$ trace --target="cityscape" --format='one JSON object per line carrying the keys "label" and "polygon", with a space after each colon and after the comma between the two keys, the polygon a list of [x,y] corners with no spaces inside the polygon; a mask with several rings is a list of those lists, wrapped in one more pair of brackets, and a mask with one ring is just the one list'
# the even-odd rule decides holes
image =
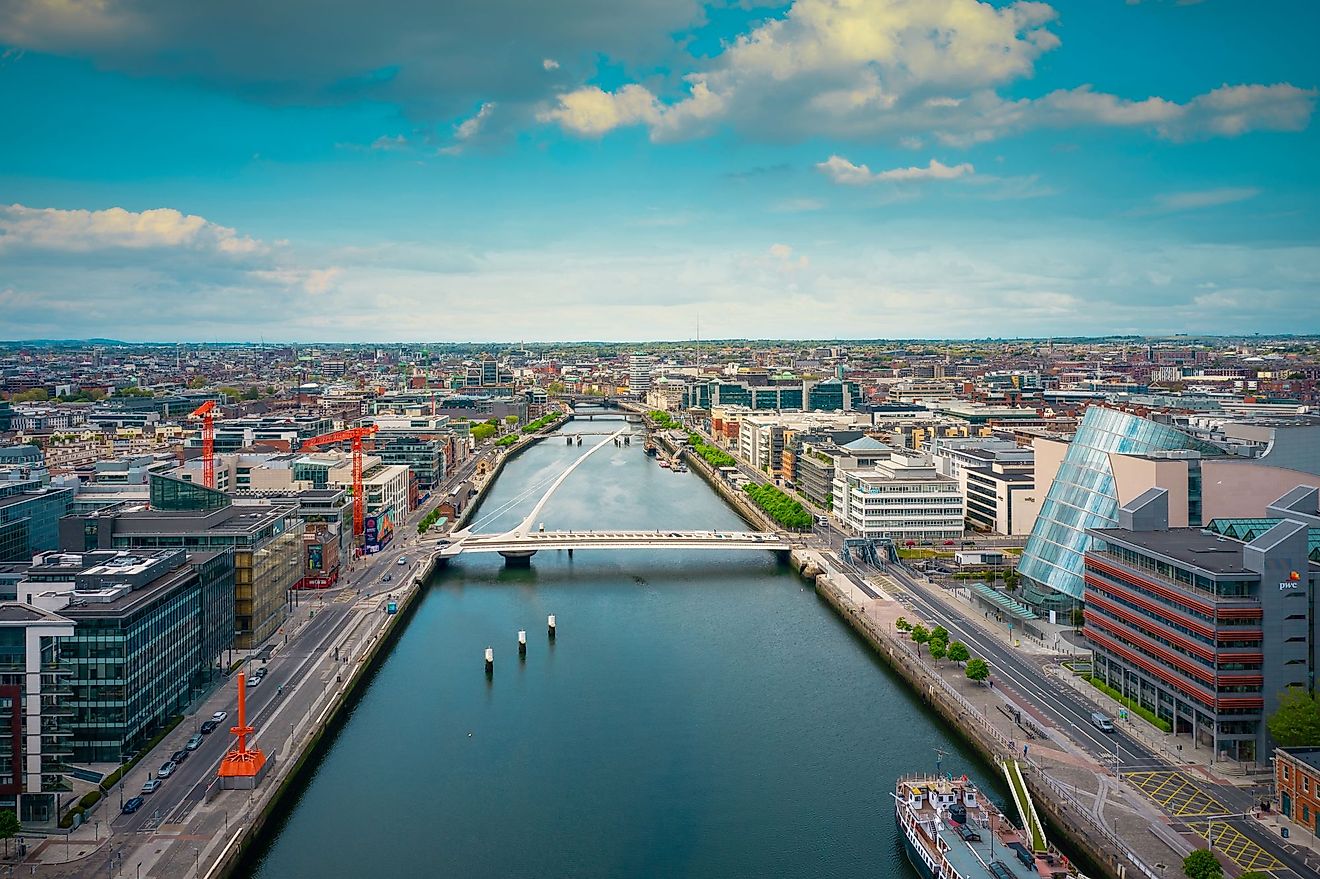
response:
{"label": "cityscape", "polygon": [[14,0],[0,6],[0,78],[8,126],[0,145],[0,727],[0,871],[45,879],[293,879],[297,877],[895,877],[899,879],[1299,879],[1320,875],[1320,186],[1314,172],[1319,6],[1203,0],[819,0],[414,4]]}

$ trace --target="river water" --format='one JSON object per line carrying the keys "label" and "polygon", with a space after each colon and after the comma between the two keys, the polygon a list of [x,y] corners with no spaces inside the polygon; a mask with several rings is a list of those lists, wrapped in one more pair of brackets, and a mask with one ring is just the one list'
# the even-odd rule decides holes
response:
{"label": "river water", "polygon": [[[499,555],[464,556],[437,574],[397,643],[278,822],[273,823],[241,872],[257,879],[443,877],[912,877],[897,838],[890,794],[896,774],[934,769],[936,748],[944,750],[944,770],[971,773],[992,788],[990,772],[941,726],[800,578],[768,552],[654,551],[540,552],[525,569],[506,568]],[[747,527],[695,473],[674,474],[645,457],[637,434],[630,447],[601,449],[572,474],[539,516],[547,529],[628,528],[738,529]],[[477,516],[483,531],[505,530],[527,514],[545,485],[599,438],[586,436],[580,448],[554,435],[508,464]],[[572,421],[563,432],[592,433],[620,428],[618,420]],[[516,631],[528,631],[527,660],[517,659]],[[483,650],[495,647],[494,675],[483,674]],[[545,617],[557,614],[558,639],[548,642]]]}

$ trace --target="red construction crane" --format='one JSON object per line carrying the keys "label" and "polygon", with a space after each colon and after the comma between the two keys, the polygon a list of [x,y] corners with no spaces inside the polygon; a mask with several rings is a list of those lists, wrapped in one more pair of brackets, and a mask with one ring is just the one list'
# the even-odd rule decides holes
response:
{"label": "red construction crane", "polygon": [[190,417],[202,418],[203,480],[206,487],[215,489],[214,443],[214,411],[217,407],[214,400],[207,400],[190,414]]}
{"label": "red construction crane", "polygon": [[352,458],[354,535],[359,540],[363,539],[365,502],[362,478],[362,440],[376,433],[378,429],[375,425],[365,427],[353,428],[324,434],[304,441],[301,448],[304,451],[311,451],[328,444],[351,440]]}

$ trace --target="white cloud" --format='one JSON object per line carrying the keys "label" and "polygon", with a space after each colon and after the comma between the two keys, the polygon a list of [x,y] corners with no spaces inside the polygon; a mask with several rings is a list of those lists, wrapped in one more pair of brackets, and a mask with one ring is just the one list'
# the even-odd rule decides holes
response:
{"label": "white cloud", "polygon": [[968,162],[950,166],[932,158],[927,165],[891,169],[873,173],[866,164],[855,164],[838,155],[832,155],[826,161],[818,163],[816,167],[828,176],[836,183],[844,185],[864,185],[880,182],[906,182],[928,180],[950,180],[975,174],[974,166]]}
{"label": "white cloud", "polygon": [[539,114],[542,121],[556,121],[572,132],[596,136],[621,126],[646,125],[655,141],[703,136],[722,124],[762,138],[834,136],[848,138],[886,137],[908,147],[931,135],[946,144],[964,146],[1036,127],[1093,125],[1144,129],[1168,140],[1237,136],[1253,130],[1296,131],[1308,125],[1317,91],[1282,83],[1272,85],[1225,85],[1181,103],[1156,96],[1135,100],[1095,91],[1088,85],[1051,92],[1039,98],[1005,100],[994,89],[1032,77],[1037,58],[1061,44],[1050,28],[1057,15],[1048,4],[1024,0],[997,7],[981,0],[796,0],[783,16],[763,22],[733,41],[701,70],[687,74],[682,94],[670,99],[634,82],[609,93],[591,85],[559,96],[556,106]]}
{"label": "white cloud", "polygon": [[769,246],[768,253],[772,256],[783,259],[786,259],[792,255],[792,246],[780,243],[776,243]]}
{"label": "white cloud", "polygon": [[492,102],[486,102],[481,105],[477,113],[460,123],[457,127],[455,133],[456,138],[460,140],[468,140],[477,135],[483,123],[493,111],[496,105]]}
{"label": "white cloud", "polygon": [[382,135],[370,144],[370,149],[376,151],[399,151],[407,148],[408,144],[407,138],[401,134],[391,136]]}
{"label": "white cloud", "polygon": [[1225,187],[1204,190],[1159,194],[1153,199],[1151,205],[1137,213],[1167,213],[1201,209],[1240,202],[1256,197],[1261,191],[1256,187]]}
{"label": "white cloud", "polygon": [[544,70],[549,71],[557,70],[560,66],[559,62],[551,58],[544,58],[542,61],[542,66]]}
{"label": "white cloud", "polygon": [[72,252],[86,252],[109,249],[185,248],[235,256],[265,252],[267,246],[252,238],[239,235],[234,229],[216,224],[196,215],[186,215],[174,209],[162,208],[133,212],[116,207],[98,211],[34,208],[14,204],[0,207],[0,251],[23,248]]}

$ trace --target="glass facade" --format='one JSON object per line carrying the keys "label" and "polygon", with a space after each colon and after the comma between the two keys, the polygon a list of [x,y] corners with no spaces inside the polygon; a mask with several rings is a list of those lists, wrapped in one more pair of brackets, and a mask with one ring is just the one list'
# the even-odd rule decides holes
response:
{"label": "glass facade", "polygon": [[44,488],[36,491],[6,492],[0,486],[0,561],[30,561],[34,553],[59,549],[59,519],[68,514],[75,493],[73,488],[62,489]]}
{"label": "glass facade", "polygon": [[[756,410],[777,410],[830,411],[851,409],[860,398],[860,387],[854,382],[841,382],[833,380],[809,384],[805,401],[803,394],[803,385],[799,383],[753,387],[740,382],[713,381],[689,384],[683,389],[682,407],[708,409],[714,406],[741,406]],[[845,407],[845,387],[849,405]]]}
{"label": "glass facade", "polygon": [[208,488],[200,483],[195,483],[159,474],[151,474],[149,487],[150,495],[150,504],[153,509],[174,511],[219,509],[230,505],[231,499],[223,492]]}
{"label": "glass facade", "polygon": [[1075,604],[1082,599],[1084,554],[1092,542],[1085,529],[1114,527],[1117,523],[1118,502],[1109,457],[1111,453],[1144,454],[1159,451],[1189,449],[1219,456],[1223,451],[1173,428],[1126,412],[1093,406],[1088,409],[1051,484],[1017,569],[1026,582],[1024,596],[1028,603],[1040,607],[1060,608]]}

